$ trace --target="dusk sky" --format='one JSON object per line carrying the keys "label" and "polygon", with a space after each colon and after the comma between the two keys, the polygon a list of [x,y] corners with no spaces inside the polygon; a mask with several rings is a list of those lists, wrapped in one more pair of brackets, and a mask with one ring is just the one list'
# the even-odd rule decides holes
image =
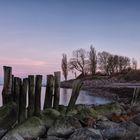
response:
{"label": "dusk sky", "polygon": [[18,76],[24,76],[30,74],[41,74],[46,75],[54,72],[55,71],[60,70],[61,63],[62,53],[66,53],[70,59],[73,50],[80,48],[88,50],[91,44],[96,48],[97,52],[102,51],[107,51],[114,54],[125,55],[131,58],[135,58],[140,66],[140,0],[0,0],[0,77],[3,73],[2,65],[8,65],[13,67],[13,73]]}

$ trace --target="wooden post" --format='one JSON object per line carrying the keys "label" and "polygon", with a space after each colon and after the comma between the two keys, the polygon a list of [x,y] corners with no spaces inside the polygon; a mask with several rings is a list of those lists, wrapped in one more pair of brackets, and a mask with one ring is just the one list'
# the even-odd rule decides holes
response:
{"label": "wooden post", "polygon": [[83,84],[81,80],[77,80],[75,81],[74,81],[72,90],[72,94],[67,108],[66,112],[71,111],[69,110],[73,109],[74,106],[79,95],[80,91],[81,88]]}
{"label": "wooden post", "polygon": [[28,78],[24,78],[23,81],[21,88],[20,98],[19,111],[19,119],[18,119],[20,124],[21,123],[24,121],[25,121],[26,117],[26,110],[27,98],[27,94],[28,82]]}
{"label": "wooden post", "polygon": [[53,107],[52,106],[52,102],[53,92],[54,83],[54,79],[53,75],[47,75],[46,89],[45,98],[44,105],[44,109],[49,108]]}
{"label": "wooden post", "polygon": [[19,117],[19,104],[20,100],[19,102],[20,98],[21,82],[21,79],[18,77],[14,77],[14,89],[13,96],[13,100],[17,105],[17,114]]}
{"label": "wooden post", "polygon": [[53,108],[58,109],[59,102],[60,96],[60,83],[61,73],[59,72],[54,72],[54,84],[55,82],[54,89],[54,101]]}
{"label": "wooden post", "polygon": [[34,79],[34,75],[29,75],[28,78],[29,82],[28,95],[28,117],[32,117],[34,112],[34,108],[35,98],[35,86]]}
{"label": "wooden post", "polygon": [[14,75],[12,75],[12,89],[11,90],[13,99],[14,101]]}
{"label": "wooden post", "polygon": [[41,95],[42,81],[42,75],[36,75],[36,79],[35,92],[35,113],[34,111],[35,115],[39,115],[41,110]]}
{"label": "wooden post", "polygon": [[2,97],[3,105],[4,105],[12,101],[12,68],[10,67],[5,66],[3,67],[4,71],[4,84],[2,92]]}

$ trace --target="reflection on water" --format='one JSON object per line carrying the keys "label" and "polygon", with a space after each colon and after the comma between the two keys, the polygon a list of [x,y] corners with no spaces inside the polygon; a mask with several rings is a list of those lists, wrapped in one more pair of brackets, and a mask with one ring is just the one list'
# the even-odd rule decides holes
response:
{"label": "reflection on water", "polygon": [[[81,90],[80,93],[80,94],[77,100],[76,104],[105,104],[111,102],[110,100],[100,97],[98,97],[92,96],[90,92],[89,91],[85,91]],[[72,91],[71,89],[67,89],[63,88],[63,90],[61,87],[60,92],[60,104],[65,105],[65,106],[69,104],[68,103],[70,99]],[[41,102],[41,108],[43,108],[45,96],[45,87],[42,87]],[[0,107],[2,104],[2,98],[1,98],[2,96],[0,95]],[[2,86],[0,86],[0,93],[2,93]]]}
{"label": "reflection on water", "polygon": [[[110,103],[111,101],[105,98],[93,96],[92,97],[91,92],[87,91],[85,91],[81,90],[80,93],[80,94],[76,102],[76,104],[94,104],[98,105],[99,104],[103,104]],[[60,96],[60,104],[67,105],[68,105],[68,103],[70,99],[72,91],[71,89],[61,89]]]}

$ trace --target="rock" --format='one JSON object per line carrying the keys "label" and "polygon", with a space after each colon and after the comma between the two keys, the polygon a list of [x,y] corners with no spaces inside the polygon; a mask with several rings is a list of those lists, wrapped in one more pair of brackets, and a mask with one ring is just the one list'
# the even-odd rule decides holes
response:
{"label": "rock", "polygon": [[138,126],[131,122],[116,123],[114,122],[109,121],[106,121],[102,122],[98,122],[97,124],[97,128],[100,129],[102,134],[104,138],[111,140],[118,139],[126,140],[131,139],[135,139],[133,138],[137,137],[140,133],[139,129],[140,130]]}
{"label": "rock", "polygon": [[123,107],[118,103],[112,103],[108,104],[102,105],[97,106],[94,108],[96,112],[100,115],[110,117],[112,116],[112,114],[118,115],[118,116],[122,114],[126,114],[126,113]]}
{"label": "rock", "polygon": [[49,136],[46,138],[41,138],[38,140],[66,140],[63,138],[59,138],[55,136]]}
{"label": "rock", "polygon": [[35,117],[32,117],[22,124],[17,126],[6,134],[2,139],[3,140],[18,140],[31,139],[35,139],[40,136],[44,135],[46,131],[46,129],[42,122],[39,118]]}
{"label": "rock", "polygon": [[70,140],[103,140],[102,136],[99,130],[97,130],[90,128],[82,128],[75,130],[75,132],[67,139]]}
{"label": "rock", "polygon": [[131,110],[132,112],[136,113],[140,113],[140,103],[138,103],[132,107]]}
{"label": "rock", "polygon": [[40,118],[43,122],[44,125],[48,128],[50,128],[53,124],[56,119],[60,116],[60,112],[54,109],[45,109],[42,113],[40,117]]}
{"label": "rock", "polygon": [[140,125],[140,113],[138,114],[131,119],[131,121],[138,125],[139,127]]}
{"label": "rock", "polygon": [[8,130],[15,124],[17,120],[17,116],[16,105],[15,103],[10,103],[1,107],[0,108],[0,139],[7,131]]}
{"label": "rock", "polygon": [[77,113],[75,113],[74,117],[78,118],[79,120],[83,120],[84,118],[89,117],[89,116],[94,118],[98,118],[98,114],[99,115],[97,111],[93,108],[87,107],[78,107],[75,112],[77,111]]}
{"label": "rock", "polygon": [[60,116],[54,123],[54,124],[48,131],[47,135],[50,136],[62,137],[63,138],[67,137],[73,133],[76,129],[81,127],[81,125],[79,121],[77,121],[79,120],[75,118],[70,116]]}

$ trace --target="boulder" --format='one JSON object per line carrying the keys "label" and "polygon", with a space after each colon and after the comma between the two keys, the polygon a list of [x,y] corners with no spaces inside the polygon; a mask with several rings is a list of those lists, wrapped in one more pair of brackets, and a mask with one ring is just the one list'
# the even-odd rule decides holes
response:
{"label": "boulder", "polygon": [[140,102],[136,104],[137,105],[132,106],[131,111],[135,113],[140,113]]}
{"label": "boulder", "polygon": [[100,129],[102,134],[104,138],[111,140],[117,139],[121,140],[120,139],[124,140],[133,139],[138,136],[140,132],[139,130],[140,130],[138,126],[135,124],[131,122],[116,123],[114,122],[108,121],[104,121],[102,122],[98,122],[97,124],[97,128]]}
{"label": "boulder", "polygon": [[1,107],[0,108],[0,139],[12,126],[13,128],[13,124],[14,126],[17,120],[17,116],[16,105],[15,103],[10,103]]}
{"label": "boulder", "polygon": [[67,139],[70,140],[103,140],[102,136],[99,130],[94,129],[90,128],[82,128],[75,130],[75,132]]}
{"label": "boulder", "polygon": [[48,131],[47,135],[50,136],[54,136],[64,138],[68,137],[77,129],[81,127],[81,125],[79,121],[77,121],[79,120],[75,118],[70,116],[60,116],[54,123],[53,125]]}
{"label": "boulder", "polygon": [[22,124],[17,126],[6,134],[2,139],[3,140],[17,140],[32,139],[36,139],[36,138],[41,136],[45,134],[46,130],[45,126],[44,126],[42,121],[38,118],[36,117],[32,117],[26,121]]}
{"label": "boulder", "polygon": [[40,118],[43,122],[44,125],[48,128],[50,128],[53,124],[56,119],[60,116],[60,112],[54,109],[45,109],[42,113],[40,117]]}
{"label": "boulder", "polygon": [[49,136],[46,138],[41,138],[38,140],[65,140],[67,139],[61,138],[59,138],[55,136]]}
{"label": "boulder", "polygon": [[140,126],[140,113],[136,115],[130,120],[133,122],[139,126]]}
{"label": "boulder", "polygon": [[120,104],[116,102],[117,103],[113,103],[102,105],[97,106],[94,108],[95,110],[98,114],[99,115],[106,116],[107,117],[111,117],[112,115],[113,114],[118,115],[118,116],[122,114],[126,114],[125,110],[124,109]]}

